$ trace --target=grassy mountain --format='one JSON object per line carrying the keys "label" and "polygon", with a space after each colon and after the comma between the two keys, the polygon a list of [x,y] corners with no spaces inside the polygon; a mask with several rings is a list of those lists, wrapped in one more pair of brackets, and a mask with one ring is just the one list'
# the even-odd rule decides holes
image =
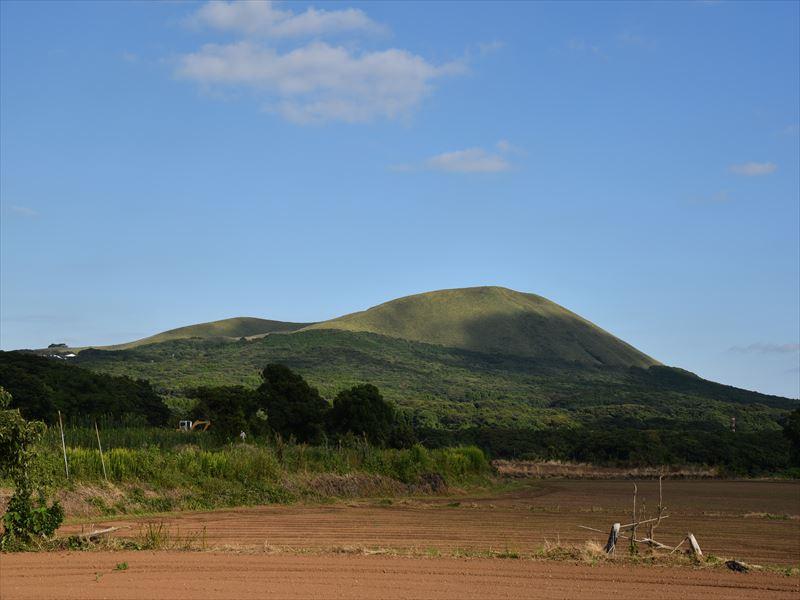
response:
{"label": "grassy mountain", "polygon": [[502,354],[596,366],[650,367],[658,362],[590,322],[545,298],[500,287],[476,287],[436,291],[400,298],[366,310],[312,325],[306,329],[328,329],[369,332],[391,337],[490,354]]}
{"label": "grassy mountain", "polygon": [[301,329],[309,325],[308,323],[299,323],[285,322],[249,317],[237,317],[227,319],[187,326],[170,330],[132,342],[104,347],[109,350],[120,350],[133,348],[144,345],[160,343],[177,339],[198,338],[234,338],[258,336],[273,333],[287,333]]}
{"label": "grassy mountain", "polygon": [[[577,315],[544,298],[499,287],[482,287],[431,292],[394,300],[365,311],[308,326],[255,319],[235,319],[178,329],[114,348],[82,350],[71,362],[95,371],[147,379],[162,393],[179,397],[198,385],[259,384],[259,372],[268,362],[281,362],[297,370],[330,399],[340,390],[359,383],[374,383],[393,401],[411,411],[420,425],[456,429],[473,426],[539,429],[562,426],[725,429],[735,416],[740,430],[778,430],[778,420],[798,402],[708,382],[685,371],[666,367]],[[262,335],[269,332],[283,332],[289,335]]]}

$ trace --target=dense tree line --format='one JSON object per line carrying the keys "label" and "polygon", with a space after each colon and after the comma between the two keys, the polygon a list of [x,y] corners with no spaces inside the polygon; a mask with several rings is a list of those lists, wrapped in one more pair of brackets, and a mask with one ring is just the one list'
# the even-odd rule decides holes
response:
{"label": "dense tree line", "polygon": [[277,434],[286,439],[315,444],[327,439],[351,436],[364,437],[373,445],[403,447],[411,445],[415,440],[410,423],[390,402],[386,401],[374,385],[364,384],[340,391],[331,404],[321,396],[317,389],[309,385],[302,376],[281,364],[268,364],[261,374],[262,384],[254,390],[239,386],[203,387],[197,389],[191,394],[199,400],[194,412],[200,417],[212,421],[214,436],[231,439],[243,432],[254,435]]}
{"label": "dense tree line", "polygon": [[647,466],[696,464],[721,467],[727,474],[756,475],[779,472],[800,466],[800,411],[795,411],[793,419],[794,429],[785,433],[766,431],[735,432],[721,429],[715,431],[670,429],[646,430],[620,427],[605,429],[582,427],[539,430],[480,427],[458,430],[427,429],[418,431],[419,440],[428,447],[442,447],[461,444],[477,445],[493,457],[545,460],[565,460],[603,465],[628,466]]}
{"label": "dense tree line", "polygon": [[147,381],[96,373],[67,364],[63,361],[25,353],[0,351],[0,385],[13,395],[12,408],[18,408],[26,419],[42,420],[47,423],[57,422],[58,410],[68,419],[93,419],[101,417],[108,417],[118,420],[129,418],[138,419],[151,425],[162,425],[168,422],[171,413],[161,398]]}

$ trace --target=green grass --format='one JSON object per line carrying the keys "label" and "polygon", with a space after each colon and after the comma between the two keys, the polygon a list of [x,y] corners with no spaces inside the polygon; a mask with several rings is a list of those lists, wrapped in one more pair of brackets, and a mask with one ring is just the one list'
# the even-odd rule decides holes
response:
{"label": "green grass", "polygon": [[576,314],[540,296],[518,292],[503,287],[476,287],[436,291],[400,298],[366,310],[312,325],[308,329],[333,329],[374,333],[391,337],[487,353],[499,353],[592,365],[648,367],[658,362]]}
{"label": "green grass", "polygon": [[109,350],[118,350],[134,348],[143,345],[157,343],[179,339],[196,338],[235,338],[257,336],[273,333],[285,333],[298,330],[309,325],[309,323],[299,323],[285,322],[249,317],[236,317],[227,319],[181,327],[163,332],[141,339],[126,343],[103,347]]}
{"label": "green grass", "polygon": [[445,486],[486,485],[491,470],[487,459],[481,450],[473,447],[456,447],[430,450],[418,445],[402,450],[377,448],[355,439],[351,445],[323,446],[261,441],[254,444],[209,444],[206,448],[190,443],[167,445],[159,430],[149,429],[156,443],[140,446],[134,441],[132,447],[115,447],[108,441],[116,436],[113,430],[104,431],[106,480],[100,454],[96,447],[74,445],[76,440],[85,440],[85,433],[68,427],[66,455],[71,476],[66,477],[59,436],[46,436],[40,443],[38,454],[42,469],[55,488],[76,494],[92,513],[106,516],[129,513],[158,513],[184,509],[197,510],[246,505],[292,502],[301,499],[324,501],[341,497],[388,497],[397,493],[427,493],[443,491]]}
{"label": "green grass", "polygon": [[[484,475],[489,471],[488,461],[479,449],[471,447],[463,447],[429,450],[421,446],[401,450],[377,448],[365,445],[339,448],[286,444],[280,449],[267,445],[237,444],[206,450],[190,445],[168,450],[153,446],[145,448],[113,448],[103,453],[109,481],[116,483],[143,483],[164,487],[180,484],[190,484],[206,479],[244,483],[255,482],[280,483],[286,474],[330,474],[343,475],[362,473],[384,476],[408,484],[414,484],[427,474],[438,474],[449,484],[465,483],[470,477]],[[71,482],[101,482],[104,478],[100,455],[95,448],[67,447]],[[66,483],[63,473],[63,458],[57,448],[47,448],[41,453],[48,469],[57,482]]]}
{"label": "green grass", "polygon": [[[152,515],[182,510],[199,510],[302,501],[327,502],[342,498],[377,498],[381,504],[390,505],[392,496],[443,493],[451,486],[476,488],[490,485],[492,471],[484,452],[471,446],[430,449],[418,445],[402,450],[376,448],[356,438],[348,444],[332,446],[311,446],[273,440],[260,440],[247,444],[214,442],[210,436],[169,437],[171,433],[153,428],[143,429],[132,435],[124,429],[103,429],[105,474],[99,450],[90,443],[91,429],[68,427],[65,432],[69,477],[65,475],[60,435],[53,435],[51,430],[40,442],[37,449],[38,463],[45,480],[59,495],[73,515],[92,515],[94,519],[124,514]],[[151,537],[164,533],[159,530],[147,532]],[[0,480],[0,487],[9,483]]]}

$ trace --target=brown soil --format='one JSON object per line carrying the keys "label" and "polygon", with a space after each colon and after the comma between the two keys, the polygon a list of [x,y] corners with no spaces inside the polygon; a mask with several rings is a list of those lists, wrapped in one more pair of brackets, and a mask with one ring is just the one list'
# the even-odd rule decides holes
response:
{"label": "brown soil", "polygon": [[[732,572],[649,567],[590,566],[522,560],[476,559],[434,559],[361,556],[240,555],[228,553],[156,552],[88,552],[78,553],[0,555],[0,596],[5,600],[87,599],[114,598],[155,600],[281,598],[389,599],[448,598],[459,599],[514,598],[560,599],[603,598],[738,599],[796,599],[800,591],[799,579],[770,573],[737,574]],[[125,562],[127,570],[116,570],[115,565]]]}
{"label": "brown soil", "polygon": [[[534,482],[519,490],[490,497],[424,498],[382,504],[378,501],[364,501],[317,506],[268,506],[153,518],[112,520],[108,524],[132,526],[122,534],[135,537],[143,521],[164,521],[173,536],[203,533],[208,548],[233,547],[241,549],[329,550],[343,547],[389,549],[403,553],[424,553],[429,550],[442,554],[455,554],[459,551],[512,551],[530,555],[547,542],[580,545],[592,539],[605,544],[606,533],[594,533],[577,527],[581,524],[607,532],[613,522],[630,522],[632,484],[625,481],[547,481]],[[800,482],[687,480],[664,482],[664,500],[669,516],[656,531],[656,540],[675,545],[689,532],[694,533],[705,553],[757,564],[794,565],[800,564]],[[658,501],[657,482],[639,482],[639,504],[652,513]],[[62,528],[62,533],[73,533],[87,526],[73,525]]]}
{"label": "brown soil", "polygon": [[[623,598],[799,598],[800,578],[765,570],[741,574],[722,569],[637,565],[602,561],[596,566],[578,562],[519,559],[453,558],[460,552],[514,551],[528,557],[547,541],[580,545],[606,537],[577,528],[583,524],[606,531],[613,521],[629,521],[631,484],[625,481],[547,481],[532,482],[514,491],[489,497],[431,498],[389,502],[364,501],[322,506],[273,506],[111,522],[132,527],[125,535],[136,537],[140,526],[147,521],[164,521],[172,537],[189,537],[210,548],[225,548],[227,552],[111,552],[107,551],[0,555],[0,597],[4,600],[94,598],[158,599],[337,598]],[[775,482],[666,481],[665,498],[670,516],[658,530],[657,539],[674,544],[690,530],[696,534],[705,552],[752,563],[793,564],[800,562],[800,484]],[[657,503],[657,482],[641,482],[639,502],[652,507]],[[329,554],[348,547],[389,550],[389,554]],[[65,534],[87,527],[75,524],[62,528]]]}

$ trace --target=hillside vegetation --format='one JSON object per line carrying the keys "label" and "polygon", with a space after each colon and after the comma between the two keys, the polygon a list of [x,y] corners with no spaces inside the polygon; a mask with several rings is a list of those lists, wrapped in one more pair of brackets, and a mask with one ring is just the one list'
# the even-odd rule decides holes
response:
{"label": "hillside vegetation", "polygon": [[40,420],[50,423],[57,423],[59,410],[66,417],[80,417],[84,419],[104,417],[116,420],[133,419],[153,425],[161,425],[170,418],[170,411],[148,381],[122,376],[112,376],[70,366],[63,361],[36,356],[28,353],[0,351],[0,386],[12,394],[11,408],[20,408],[26,418]]}
{"label": "hillside vegetation", "polygon": [[687,372],[666,367],[636,368],[591,367],[586,365],[480,353],[387,337],[370,333],[329,330],[308,330],[292,334],[242,341],[208,340],[178,340],[121,351],[86,350],[76,357],[75,364],[100,372],[146,378],[162,393],[181,396],[184,390],[200,386],[243,385],[254,388],[260,384],[259,372],[267,363],[282,363],[298,371],[329,400],[341,390],[362,383],[376,384],[387,398],[413,413],[417,426],[452,429],[476,426],[529,428],[537,429],[584,424],[606,427],[726,428],[735,415],[740,428],[778,430],[777,420],[797,403],[789,399],[755,393],[706,381]]}
{"label": "hillside vegetation", "polygon": [[[409,423],[419,440],[429,445],[476,444],[496,455],[645,463],[678,462],[725,464],[741,473],[784,469],[788,462],[788,441],[779,434],[797,401],[743,390],[704,380],[685,370],[664,366],[611,334],[545,298],[497,287],[483,287],[440,291],[404,297],[362,312],[307,326],[263,321],[221,322],[166,332],[154,342],[112,349],[86,349],[65,363],[110,375],[148,380],[173,410],[172,418],[196,417],[195,398],[228,398],[248,414],[250,392],[262,385],[260,374],[266,365],[282,364],[296,371],[329,402],[342,392],[363,384],[374,384],[388,401],[400,407],[400,422]],[[226,418],[221,404],[214,418],[220,425]],[[244,386],[202,392],[199,387]],[[262,335],[266,328],[286,335]],[[738,426],[735,434],[729,430],[733,418]],[[267,420],[279,418],[266,409]]]}
{"label": "hillside vegetation", "polygon": [[120,350],[133,348],[144,345],[164,342],[179,339],[200,338],[204,339],[219,338],[226,338],[237,339],[241,337],[259,336],[271,333],[287,333],[301,329],[309,325],[309,323],[297,323],[277,321],[250,317],[237,317],[182,327],[163,332],[131,342],[103,347],[108,350]]}
{"label": "hillside vegetation", "polygon": [[375,333],[386,336],[491,354],[502,354],[591,365],[648,367],[658,362],[590,322],[545,298],[500,287],[476,287],[429,292],[397,299],[366,310],[312,325],[307,329],[329,329]]}

